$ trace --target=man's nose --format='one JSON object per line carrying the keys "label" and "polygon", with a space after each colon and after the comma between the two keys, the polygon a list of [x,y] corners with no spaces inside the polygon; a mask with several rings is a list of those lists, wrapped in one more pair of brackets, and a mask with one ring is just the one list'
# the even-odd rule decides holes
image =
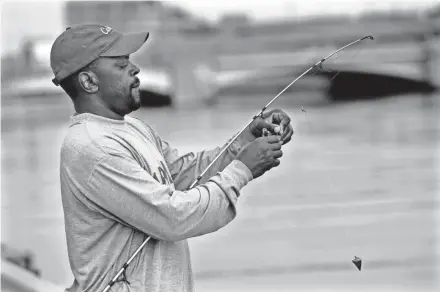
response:
{"label": "man's nose", "polygon": [[136,65],[132,64],[132,68],[131,73],[133,76],[138,74],[140,71],[140,70]]}

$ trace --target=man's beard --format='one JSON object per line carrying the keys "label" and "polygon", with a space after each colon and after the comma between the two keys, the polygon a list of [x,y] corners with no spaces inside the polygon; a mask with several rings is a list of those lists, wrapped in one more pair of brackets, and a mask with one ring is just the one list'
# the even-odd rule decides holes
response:
{"label": "man's beard", "polygon": [[140,94],[140,88],[138,87],[133,87],[135,88],[131,88],[130,92],[130,96],[131,106],[130,106],[132,111],[139,109],[141,105]]}

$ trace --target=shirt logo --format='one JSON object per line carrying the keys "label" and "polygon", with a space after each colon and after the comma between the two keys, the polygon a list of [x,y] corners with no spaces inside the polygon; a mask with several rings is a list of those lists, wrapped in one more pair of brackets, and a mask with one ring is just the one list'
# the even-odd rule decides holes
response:
{"label": "shirt logo", "polygon": [[114,29],[109,26],[103,26],[105,27],[101,27],[101,29],[100,29],[102,33],[107,35],[108,34],[112,32],[113,30]]}
{"label": "shirt logo", "polygon": [[159,161],[159,165],[160,164],[158,167],[159,177],[156,172],[153,172],[153,178],[158,182],[165,185],[169,185],[173,183],[173,180],[171,176],[167,170],[167,168],[163,161]]}

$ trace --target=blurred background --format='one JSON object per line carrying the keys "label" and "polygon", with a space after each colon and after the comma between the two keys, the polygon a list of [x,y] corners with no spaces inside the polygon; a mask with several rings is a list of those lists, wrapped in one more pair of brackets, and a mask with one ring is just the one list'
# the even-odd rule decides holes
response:
{"label": "blurred background", "polygon": [[[154,127],[162,137],[184,153],[222,145],[283,88],[308,68],[340,47],[364,36],[373,35],[375,40],[364,40],[324,62],[323,70],[315,70],[290,87],[271,107],[281,108],[291,116],[295,132],[292,141],[284,147],[281,165],[243,188],[238,208],[238,216],[232,223],[215,233],[189,240],[197,291],[439,291],[438,193],[440,69],[440,4],[436,1],[311,1],[227,1],[209,2],[195,1],[113,1],[7,2],[2,4],[1,117],[1,202],[2,291],[62,291],[73,282],[68,260],[59,182],[59,150],[74,110],[67,95],[52,83],[49,55],[52,42],[66,27],[81,23],[106,24],[121,32],[150,31],[149,41],[132,58],[141,69],[142,108],[131,114]],[[358,271],[351,261],[356,255],[363,260],[362,271]]]}

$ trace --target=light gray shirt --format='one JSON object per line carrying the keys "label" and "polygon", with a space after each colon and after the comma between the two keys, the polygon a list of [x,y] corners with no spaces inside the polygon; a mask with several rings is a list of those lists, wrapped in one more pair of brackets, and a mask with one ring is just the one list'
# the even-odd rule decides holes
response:
{"label": "light gray shirt", "polygon": [[216,231],[230,222],[237,215],[235,206],[241,190],[252,178],[252,173],[241,161],[234,160],[240,149],[251,140],[250,136],[242,135],[235,141],[207,173],[196,187],[186,190],[220,151],[220,147],[207,151],[182,155],[159,137],[151,128],[139,120],[128,116],[123,120],[114,120],[87,113],[72,116],[70,126],[61,148],[60,179],[69,259],[74,278],[72,286],[65,291],[72,292],[102,291],[129,258],[148,236],[153,237],[126,269],[126,281],[117,281],[112,288],[112,292],[141,291],[194,291],[194,285],[187,239]]}

